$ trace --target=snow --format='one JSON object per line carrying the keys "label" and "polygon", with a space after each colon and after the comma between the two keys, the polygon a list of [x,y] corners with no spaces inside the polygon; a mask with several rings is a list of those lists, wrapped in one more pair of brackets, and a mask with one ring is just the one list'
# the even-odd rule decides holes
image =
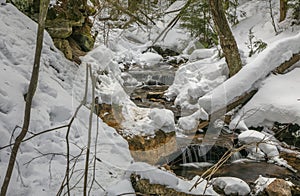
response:
{"label": "snow", "polygon": [[218,61],[213,55],[213,57],[185,64],[180,66],[176,73],[174,81],[167,91],[165,95],[170,99],[176,97],[175,101],[175,105],[179,105],[184,112],[190,113],[191,109],[195,109],[196,105],[192,103],[199,99],[198,98],[204,95],[225,81],[227,77],[227,68],[224,60]]}
{"label": "snow", "polygon": [[256,181],[255,182],[255,195],[260,194],[258,193],[263,192],[266,187],[268,187],[268,185],[272,183],[276,178],[270,178],[264,177],[260,175]]}
{"label": "snow", "polygon": [[125,179],[129,179],[131,174],[133,173],[140,176],[142,180],[143,179],[148,179],[151,185],[152,184],[159,184],[167,186],[169,188],[171,188],[181,192],[183,192],[191,194],[202,194],[204,193],[208,195],[219,195],[211,188],[213,187],[208,186],[205,192],[204,192],[207,182],[205,180],[202,182],[195,188],[190,191],[189,190],[195,183],[199,178],[199,176],[195,176],[192,180],[188,181],[177,177],[172,173],[165,171],[159,169],[146,163],[140,162],[134,162],[129,168],[126,173],[124,177]]}
{"label": "snow", "polygon": [[269,137],[263,133],[253,130],[248,130],[243,132],[238,136],[239,142],[242,142],[240,143],[248,145],[250,146],[247,148],[251,148],[256,151],[258,147],[263,153],[265,153],[268,158],[272,158],[280,155],[277,149],[276,144],[271,141],[270,137]]}
{"label": "snow", "polygon": [[132,196],[136,195],[134,190],[129,179],[124,179],[120,181],[119,181],[115,184],[110,187],[106,190],[106,195],[109,196],[113,196],[125,194],[125,195]]}
{"label": "snow", "polygon": [[144,65],[145,68],[149,68],[153,66],[158,64],[163,59],[161,55],[154,53],[150,52],[146,52],[139,55],[139,61],[138,63],[142,65]]}
{"label": "snow", "polygon": [[208,120],[208,116],[206,112],[203,110],[201,109],[199,110],[193,114],[189,116],[185,116],[180,118],[178,121],[178,127],[183,130],[188,131],[198,128],[197,127],[200,119],[207,120]]}
{"label": "snow", "polygon": [[253,111],[254,115],[247,115],[247,118],[243,118],[243,120],[248,127],[253,126],[258,126],[272,122],[287,123],[291,123],[289,122],[300,124],[300,100],[299,102],[300,94],[300,80],[299,76],[300,72],[300,68],[296,68],[293,70],[283,75],[273,75],[269,76],[266,80],[264,80],[259,90],[249,102],[240,110],[239,114],[241,115],[247,111]]}
{"label": "snow", "polygon": [[171,132],[175,130],[175,128],[174,115],[172,111],[165,109],[152,108],[149,114],[149,118],[151,119],[154,126],[157,130],[159,129],[165,132]]}
{"label": "snow", "polygon": [[[253,27],[253,31],[257,39],[261,39],[269,45],[264,51],[251,57],[244,57],[246,64],[238,74],[227,80],[228,71],[224,58],[219,60],[217,48],[195,50],[189,57],[187,50],[193,45],[194,41],[185,30],[179,28],[178,23],[156,43],[164,48],[168,48],[183,52],[189,58],[189,62],[180,66],[176,74],[174,83],[168,90],[166,94],[169,99],[175,98],[175,104],[181,107],[182,118],[178,121],[179,129],[190,130],[196,127],[200,119],[208,119],[208,114],[224,106],[238,96],[255,88],[259,89],[255,96],[240,110],[233,120],[231,127],[241,128],[244,132],[239,135],[239,142],[246,144],[259,143],[257,147],[253,144],[248,149],[255,160],[262,159],[286,167],[295,172],[279,155],[276,142],[267,134],[247,129],[251,126],[261,126],[275,122],[300,124],[299,63],[285,75],[268,74],[283,62],[291,58],[293,54],[300,52],[300,34],[297,26],[288,27],[288,21],[278,24],[282,32],[276,37],[268,13],[260,10],[267,5],[264,1],[244,1],[239,8],[247,12],[246,18],[240,18],[240,23],[232,28],[241,52],[246,55],[249,51],[246,45],[249,29]],[[65,59],[62,53],[56,49],[48,33],[45,33],[41,62],[40,79],[33,102],[31,121],[28,136],[50,128],[68,124],[82,98],[85,84],[85,63],[90,64],[98,81],[96,91],[100,103],[114,104],[114,112],[118,112],[119,105],[124,118],[119,118],[125,135],[135,135],[152,136],[158,129],[168,132],[175,130],[174,114],[169,110],[154,108],[140,108],[133,104],[124,90],[120,61],[132,64],[140,64],[141,67],[154,69],[163,59],[160,55],[150,52],[143,53],[153,42],[171,20],[176,16],[179,12],[166,15],[157,24],[144,30],[134,25],[127,30],[112,30],[108,42],[108,48],[97,41],[96,47],[83,58],[83,65],[78,65]],[[19,134],[23,119],[23,113],[25,105],[24,96],[27,90],[33,63],[37,25],[13,6],[0,0],[0,80],[1,84],[0,91],[0,147],[7,144]],[[99,132],[97,145],[92,142],[91,157],[96,157],[96,180],[105,188],[108,195],[115,195],[134,192],[128,176],[134,172],[152,183],[159,183],[186,193],[202,194],[208,181],[204,181],[191,192],[188,191],[199,178],[198,176],[189,181],[181,179],[170,173],[144,163],[133,163],[127,143],[114,129],[108,126],[99,118],[93,115],[92,132],[92,141],[96,140],[96,130]],[[55,195],[63,180],[66,164],[66,147],[65,138],[66,128],[38,136],[22,144],[17,159],[18,163],[15,167],[10,186],[8,195]],[[92,98],[89,84],[88,103],[81,108],[70,129],[70,157],[76,156],[85,148],[87,141],[88,120],[90,103]],[[246,193],[249,188],[237,178],[216,178],[215,183],[229,193],[235,192]],[[10,148],[0,150],[0,184],[2,184],[10,153]],[[84,157],[80,156],[70,182],[74,186],[81,178],[81,173],[84,167]],[[186,1],[175,1],[168,10],[176,10],[184,5]],[[99,186],[94,186],[90,195],[104,195],[104,191]],[[256,183],[262,186],[270,182],[261,176]],[[207,188],[207,195],[218,195],[211,187]],[[82,195],[81,188],[75,188],[73,194]],[[190,167],[201,167],[204,163],[200,164],[190,163]],[[248,111],[254,111],[245,116]],[[52,5],[57,1],[51,0]],[[277,10],[274,17],[278,17]],[[93,151],[96,145],[97,152]],[[47,154],[37,159],[42,154]]]}
{"label": "snow", "polygon": [[[10,4],[0,5],[0,23],[1,27],[0,38],[0,79],[1,83],[0,98],[1,102],[0,107],[1,147],[10,143],[11,134],[15,138],[20,131],[18,127],[13,134],[14,127],[22,125],[25,102],[23,95],[26,93],[32,69],[35,45],[37,25],[27,17]],[[41,61],[40,78],[36,93],[33,100],[31,122],[29,129],[28,137],[47,129],[67,124],[74,113],[83,95],[85,79],[85,66],[79,67],[64,58],[61,52],[56,49],[48,33],[45,32]],[[65,136],[67,128],[62,128],[36,137],[22,144],[17,158],[18,164],[14,170],[7,195],[55,195],[59,189],[65,172],[66,162],[65,154],[66,150]],[[95,141],[96,126],[99,130],[98,149],[96,154],[91,148],[92,155],[96,155],[101,162],[97,161],[96,166],[100,173],[96,172],[96,179],[104,188],[118,180],[125,169],[129,166],[132,161],[127,142],[112,128],[108,126],[94,116],[92,127],[92,141]],[[77,156],[86,145],[89,111],[85,105],[80,110],[72,125],[70,132],[70,156]],[[1,176],[5,174],[10,152],[10,148],[0,150],[0,170]],[[80,157],[74,169],[76,171],[81,171],[84,167],[84,158]],[[75,172],[76,177],[70,179],[71,186],[80,181],[81,172]],[[104,192],[99,187],[94,186],[91,194],[100,194]],[[81,194],[81,189],[75,188],[74,193]],[[97,55],[107,55],[104,50]],[[1,185],[4,177],[0,177]],[[41,152],[48,155],[41,156]]]}
{"label": "snow", "polygon": [[232,177],[217,177],[219,178],[214,178],[211,180],[213,185],[223,190],[226,195],[238,195],[242,196],[247,195],[250,193],[250,188],[248,184],[242,180],[238,178]]}
{"label": "snow", "polygon": [[221,85],[199,99],[200,106],[210,113],[222,108],[232,101],[237,97],[250,90],[254,88],[256,83],[263,78],[282,63],[290,59],[292,55],[300,52],[300,48],[298,44],[296,44],[300,42],[300,32],[297,35],[285,38],[282,39],[271,44],[252,61],[246,65],[235,75],[227,80]]}
{"label": "snow", "polygon": [[216,50],[217,49],[213,48],[211,49],[197,49],[193,51],[189,57],[189,60],[190,62],[198,60],[212,57],[214,54],[215,56]]}

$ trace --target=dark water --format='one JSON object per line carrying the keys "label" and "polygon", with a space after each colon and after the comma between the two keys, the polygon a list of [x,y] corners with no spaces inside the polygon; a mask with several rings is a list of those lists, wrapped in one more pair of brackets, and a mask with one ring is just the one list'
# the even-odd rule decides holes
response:
{"label": "dark water", "polygon": [[[236,163],[227,164],[221,167],[216,173],[213,177],[218,177],[225,176],[236,177],[241,179],[248,183],[252,183],[261,175],[265,177],[273,177],[285,179],[289,179],[293,182],[297,184],[297,182],[300,183],[299,176],[291,171],[283,167],[274,164],[270,164],[265,162],[240,162]],[[201,176],[208,167],[200,168],[178,166],[178,167],[173,170],[176,174],[176,175],[184,177],[190,179],[197,175]]]}

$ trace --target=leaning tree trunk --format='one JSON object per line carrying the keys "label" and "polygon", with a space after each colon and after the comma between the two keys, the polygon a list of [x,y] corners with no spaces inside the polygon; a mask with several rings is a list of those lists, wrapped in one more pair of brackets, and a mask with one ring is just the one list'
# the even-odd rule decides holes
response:
{"label": "leaning tree trunk", "polygon": [[230,77],[237,73],[242,67],[242,63],[241,60],[236,41],[231,31],[230,27],[226,18],[225,13],[223,7],[222,0],[210,0],[211,11],[213,16],[214,23],[220,40],[220,44],[225,56],[227,64],[228,64],[229,71],[229,75]]}
{"label": "leaning tree trunk", "polygon": [[39,74],[40,60],[42,47],[43,43],[43,39],[45,24],[45,20],[47,13],[49,2],[51,0],[41,0],[40,3],[40,11],[39,16],[38,29],[36,47],[34,62],[31,78],[26,97],[26,103],[25,108],[23,125],[22,130],[16,139],[11,152],[9,162],[3,182],[1,189],[1,191],[0,196],[5,196],[7,192],[8,187],[14,167],[17,155],[20,145],[22,141],[25,137],[28,131],[30,120],[31,108],[33,96],[34,96],[37,86]]}

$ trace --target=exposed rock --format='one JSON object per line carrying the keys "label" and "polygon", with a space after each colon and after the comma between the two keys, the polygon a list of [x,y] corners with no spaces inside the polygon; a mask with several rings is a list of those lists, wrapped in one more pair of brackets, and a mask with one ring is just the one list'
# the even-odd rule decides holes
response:
{"label": "exposed rock", "polygon": [[[95,40],[91,33],[91,23],[88,17],[96,13],[95,7],[87,5],[87,1],[68,0],[64,0],[59,3],[50,6],[48,12],[45,27],[46,25],[46,29],[54,40],[55,46],[62,51],[67,58],[74,61],[79,64],[82,63],[78,56],[81,56],[92,49],[94,45]],[[34,20],[38,22],[39,5],[39,1],[27,0],[11,0],[12,3],[21,11]],[[75,44],[70,42],[70,38],[77,43]]]}
{"label": "exposed rock", "polygon": [[170,196],[170,195],[183,196],[189,196],[194,194],[189,194],[181,192],[179,192],[171,188],[166,187],[168,186],[157,184],[151,184],[148,179],[141,179],[140,175],[132,174],[131,175],[130,177],[132,185],[135,191],[140,194],[151,195]]}
{"label": "exposed rock", "polygon": [[267,186],[265,190],[268,195],[271,196],[292,196],[291,189],[289,185],[285,180],[281,179],[275,179],[274,181]]}
{"label": "exposed rock", "polygon": [[176,140],[176,136],[174,131],[172,132],[166,133],[160,130],[159,130],[155,132],[155,136],[153,137],[136,135],[132,137],[128,137],[126,138],[128,142],[130,151],[133,158],[137,161],[148,162],[146,163],[152,164],[156,164],[159,160],[161,157],[166,156],[176,151],[177,147]]}
{"label": "exposed rock", "polygon": [[124,118],[122,115],[122,106],[102,103],[103,104],[96,105],[95,112],[105,123],[114,128],[118,131],[120,131],[121,127],[121,122],[122,122]]}
{"label": "exposed rock", "polygon": [[154,136],[143,136],[139,135],[129,136],[124,136],[122,132],[122,128],[121,124],[124,119],[122,115],[122,106],[117,105],[103,104],[96,105],[96,112],[106,124],[116,129],[128,142],[132,157],[137,161],[142,161],[146,162],[150,164],[154,164],[158,162],[158,161],[162,156],[166,156],[174,152],[177,148],[175,131],[167,132],[167,133],[161,130],[156,131]]}
{"label": "exposed rock", "polygon": [[87,52],[93,49],[94,44],[95,40],[93,36],[91,34],[91,24],[89,20],[90,19],[86,19],[82,26],[81,27],[77,27],[73,28],[73,33],[71,37],[76,41],[83,51]]}
{"label": "exposed rock", "polygon": [[54,39],[54,41],[53,39],[54,43],[58,49],[62,51],[65,55],[66,58],[70,60],[74,59],[73,58],[73,54],[72,49],[68,41],[69,40],[61,39]]}
{"label": "exposed rock", "polygon": [[46,28],[48,32],[52,38],[59,38],[63,39],[69,37],[72,33],[72,26],[70,21],[62,19],[56,19],[54,20],[47,20],[46,23]]}

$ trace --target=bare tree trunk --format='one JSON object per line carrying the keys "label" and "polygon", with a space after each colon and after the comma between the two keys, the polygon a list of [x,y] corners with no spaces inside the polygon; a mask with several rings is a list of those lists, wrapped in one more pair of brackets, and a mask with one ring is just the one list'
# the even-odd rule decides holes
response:
{"label": "bare tree trunk", "polygon": [[213,18],[219,38],[221,47],[224,53],[229,70],[229,75],[230,77],[237,73],[242,67],[242,63],[241,60],[236,41],[232,33],[224,12],[223,7],[222,0],[210,0],[211,11],[213,16]]}
{"label": "bare tree trunk", "polygon": [[285,21],[287,10],[288,6],[287,8],[287,0],[280,0],[280,17],[279,22],[283,21],[284,19]]}
{"label": "bare tree trunk", "polygon": [[45,26],[45,20],[47,13],[49,2],[51,0],[40,0],[40,10],[38,26],[38,31],[37,35],[36,48],[34,62],[31,78],[26,97],[26,103],[22,130],[21,132],[16,139],[13,147],[11,153],[6,173],[3,184],[2,184],[0,196],[5,196],[7,191],[8,186],[10,181],[19,148],[20,145],[22,141],[25,137],[27,133],[29,127],[30,121],[31,108],[33,96],[34,96],[37,86],[39,74],[40,60],[43,41],[44,30]]}

